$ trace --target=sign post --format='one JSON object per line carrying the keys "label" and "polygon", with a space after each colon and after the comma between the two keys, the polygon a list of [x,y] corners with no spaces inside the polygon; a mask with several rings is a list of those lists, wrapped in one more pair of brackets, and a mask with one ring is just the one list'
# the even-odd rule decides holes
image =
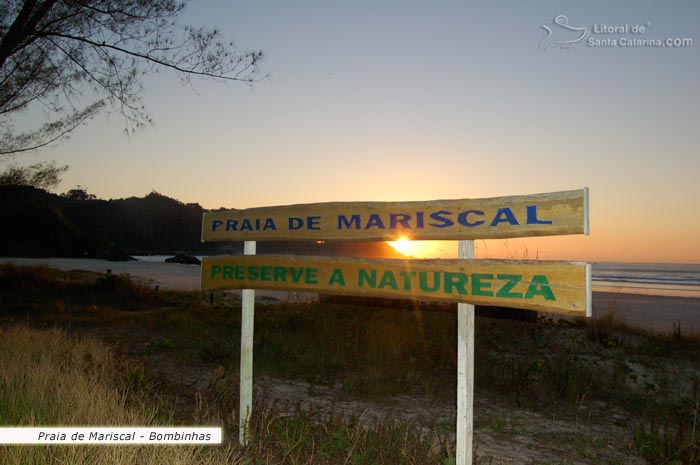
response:
{"label": "sign post", "polygon": [[[457,370],[457,415],[456,438],[456,464],[460,465],[467,464],[472,464],[473,438],[473,404],[474,382],[474,346],[475,306],[467,303],[458,303],[458,322],[457,329],[458,333],[457,348],[458,359]],[[470,240],[466,240],[458,242],[458,259],[470,260],[475,258],[474,249],[474,242]]]}
{"label": "sign post", "polygon": [[[242,445],[248,445],[249,433],[249,423],[252,412],[253,361],[254,308],[255,296],[255,291],[252,289],[243,289],[242,294],[241,329],[241,346],[240,367],[239,422],[239,443]],[[244,255],[256,255],[256,242],[247,240],[244,244]]]}
{"label": "sign post", "polygon": [[[458,364],[456,464],[461,465],[471,464],[473,449],[474,331],[474,305],[479,304],[526,309],[578,316],[591,316],[591,266],[585,263],[493,260],[474,260],[474,239],[480,239],[573,234],[588,234],[588,188],[578,190],[523,196],[420,202],[343,202],[258,208],[244,210],[204,213],[202,228],[202,241],[244,241],[244,256],[204,257],[202,261],[201,290],[243,289],[241,334],[239,442],[246,445],[249,438],[249,423],[252,412],[252,388],[254,289],[292,290],[347,295],[451,301],[458,303]],[[276,240],[395,240],[402,236],[414,240],[459,240],[458,260],[376,260],[356,258],[256,255],[255,241]]]}

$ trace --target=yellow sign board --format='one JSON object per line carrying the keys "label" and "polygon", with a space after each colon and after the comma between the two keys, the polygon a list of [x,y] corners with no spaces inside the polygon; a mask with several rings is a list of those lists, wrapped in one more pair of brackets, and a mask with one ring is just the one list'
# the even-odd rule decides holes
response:
{"label": "yellow sign board", "polygon": [[440,200],[421,202],[341,202],[257,208],[204,213],[201,239],[205,242],[222,241],[313,240],[347,240],[370,241],[395,240],[401,236],[414,240],[456,240],[496,238],[508,238],[549,235],[588,234],[588,189],[541,194],[480,199]]}
{"label": "yellow sign board", "polygon": [[349,295],[465,302],[480,305],[502,306],[564,314],[584,316],[590,313],[591,298],[589,264],[562,262],[483,260],[378,260],[329,257],[310,257],[267,255],[203,257],[202,265],[201,290],[226,289],[245,289],[291,290]]}

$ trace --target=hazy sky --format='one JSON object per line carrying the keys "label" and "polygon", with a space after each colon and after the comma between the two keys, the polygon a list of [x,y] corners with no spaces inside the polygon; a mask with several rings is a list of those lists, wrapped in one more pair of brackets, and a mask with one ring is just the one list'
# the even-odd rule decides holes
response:
{"label": "hazy sky", "polygon": [[[251,89],[241,85],[195,81],[192,90],[166,71],[146,81],[144,100],[155,123],[128,140],[123,134],[124,123],[118,115],[102,116],[76,131],[70,140],[33,156],[32,161],[53,159],[71,166],[60,192],[80,184],[103,199],[145,195],[152,190],[211,208],[223,206],[238,208],[299,203],[360,200],[428,200],[444,198],[473,198],[591,188],[591,236],[477,243],[480,256],[700,263],[700,91],[700,3],[695,0],[528,0],[416,2],[398,1],[197,1],[190,2],[184,22],[214,25],[245,48],[262,48],[267,56],[263,69],[271,76]],[[692,38],[690,47],[650,47],[648,41]],[[605,26],[626,26],[629,32],[604,34]],[[454,244],[442,244],[443,253],[452,253]],[[636,38],[642,46],[623,46]],[[615,39],[618,46],[602,44]]]}

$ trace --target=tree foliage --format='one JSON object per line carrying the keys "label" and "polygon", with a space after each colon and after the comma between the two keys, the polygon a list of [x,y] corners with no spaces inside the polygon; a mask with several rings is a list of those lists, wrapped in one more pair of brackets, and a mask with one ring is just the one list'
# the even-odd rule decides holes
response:
{"label": "tree foliage", "polygon": [[[179,22],[185,4],[174,0],[3,0],[0,4],[0,155],[34,150],[56,141],[105,108],[117,111],[124,117],[126,130],[132,131],[150,121],[141,100],[142,78],[161,69],[173,70],[186,82],[195,77],[251,83],[260,79],[258,66],[262,57],[262,51],[240,50],[233,42],[224,40],[218,31],[202,27],[184,27]],[[42,107],[46,120],[41,126],[28,129],[18,128],[13,118],[19,112],[33,106]]]}
{"label": "tree foliage", "polygon": [[68,170],[68,166],[57,166],[55,162],[50,162],[38,163],[30,166],[22,167],[15,165],[10,165],[4,172],[0,173],[0,186],[18,186],[33,187],[47,190],[56,187],[61,181],[60,177],[64,172]]}
{"label": "tree foliage", "polygon": [[72,189],[61,195],[64,197],[74,200],[82,200],[80,201],[89,200],[95,200],[98,198],[94,194],[88,193],[87,189],[79,185]]}

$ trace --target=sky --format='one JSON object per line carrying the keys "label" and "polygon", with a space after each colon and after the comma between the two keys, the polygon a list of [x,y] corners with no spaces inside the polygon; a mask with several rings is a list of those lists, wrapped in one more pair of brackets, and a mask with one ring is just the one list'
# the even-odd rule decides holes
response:
{"label": "sky", "polygon": [[[206,208],[239,208],[335,201],[398,201],[473,198],[552,192],[590,187],[590,235],[476,242],[477,257],[569,260],[700,263],[700,143],[700,4],[695,0],[518,0],[418,2],[410,1],[199,1],[189,3],[182,23],[213,25],[244,48],[262,49],[266,56],[262,71],[270,75],[252,88],[238,84],[195,80],[192,86],[183,86],[177,77],[165,71],[145,80],[143,100],[155,124],[127,138],[120,115],[104,114],[77,130],[70,139],[27,158],[31,162],[51,160],[70,165],[58,192],[80,185],[102,198],[142,196],[153,190],[185,202],[198,202]],[[455,242],[430,244],[415,256],[456,256]],[[669,39],[691,39],[691,46],[651,47],[648,42]],[[604,33],[608,27],[626,27],[625,32]],[[624,46],[636,38],[642,45]]]}

